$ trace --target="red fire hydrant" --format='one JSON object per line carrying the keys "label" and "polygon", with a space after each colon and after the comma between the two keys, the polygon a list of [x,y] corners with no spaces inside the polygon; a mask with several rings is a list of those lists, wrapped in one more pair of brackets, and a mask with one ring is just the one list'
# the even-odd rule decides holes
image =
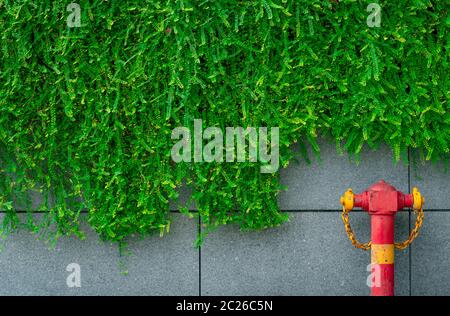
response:
{"label": "red fire hydrant", "polygon": [[[394,248],[403,249],[407,248],[417,236],[423,221],[423,212],[422,208],[424,200],[417,188],[414,188],[412,194],[404,194],[391,185],[381,180],[360,194],[353,194],[352,189],[348,189],[341,198],[340,201],[343,206],[342,218],[344,222],[346,231],[350,240],[355,247],[366,250],[371,249],[371,269],[377,280],[372,279],[371,286],[371,292],[372,296],[394,296]],[[350,226],[348,214],[354,207],[359,207],[368,212],[371,217],[371,241],[363,244],[358,242]],[[412,207],[417,213],[417,218],[415,227],[410,233],[409,238],[405,242],[399,243],[394,243],[394,217],[398,210]]]}

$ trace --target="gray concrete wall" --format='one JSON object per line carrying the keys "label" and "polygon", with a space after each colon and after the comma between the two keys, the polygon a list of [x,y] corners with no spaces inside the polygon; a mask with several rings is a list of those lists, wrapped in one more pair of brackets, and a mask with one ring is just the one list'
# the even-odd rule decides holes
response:
{"label": "gray concrete wall", "polygon": [[[190,219],[174,211],[171,233],[162,238],[155,236],[144,239],[131,239],[129,253],[120,255],[116,246],[98,241],[97,235],[86,226],[87,239],[83,241],[72,238],[62,238],[54,250],[27,232],[19,231],[6,240],[0,253],[0,295],[221,295],[369,295],[369,288],[365,285],[368,274],[366,269],[370,259],[370,253],[353,248],[346,236],[340,217],[339,197],[349,186],[358,192],[382,178],[407,193],[414,186],[418,186],[426,199],[426,212],[424,225],[420,235],[410,249],[396,252],[396,294],[401,295],[450,295],[450,192],[448,188],[450,174],[443,171],[443,166],[420,165],[415,169],[402,164],[394,164],[390,150],[382,148],[374,152],[365,150],[361,158],[361,163],[357,165],[346,156],[338,156],[333,143],[321,142],[321,162],[315,161],[310,165],[293,163],[280,173],[282,181],[290,189],[279,196],[280,207],[290,215],[290,221],[281,227],[259,232],[240,232],[236,226],[223,227],[208,236],[200,250],[192,247],[199,227],[198,219]],[[352,225],[360,240],[369,240],[369,217],[365,212],[355,211],[351,216]],[[414,224],[415,215],[405,210],[396,217],[396,240],[404,240]],[[70,263],[77,263],[81,270],[81,287],[68,288],[66,281],[71,272],[65,270]],[[184,192],[183,201],[188,193]]]}

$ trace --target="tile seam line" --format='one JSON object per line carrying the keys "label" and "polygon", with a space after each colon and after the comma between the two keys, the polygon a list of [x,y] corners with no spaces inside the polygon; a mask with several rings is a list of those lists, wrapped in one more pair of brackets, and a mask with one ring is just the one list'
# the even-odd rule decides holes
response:
{"label": "tile seam line", "polygon": [[[409,272],[409,296],[412,296],[412,248],[412,244],[408,249],[408,254],[409,262],[408,260]],[[408,169],[407,167],[408,173],[408,192],[411,192],[411,149],[412,148],[408,147]],[[408,221],[409,233],[411,233],[411,209],[409,209],[408,212]]]}

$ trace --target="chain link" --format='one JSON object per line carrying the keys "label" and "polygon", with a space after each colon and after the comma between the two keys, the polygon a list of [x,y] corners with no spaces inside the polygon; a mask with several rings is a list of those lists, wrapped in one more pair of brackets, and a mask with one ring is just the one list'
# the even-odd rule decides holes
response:
{"label": "chain link", "polygon": [[[355,235],[351,228],[350,223],[349,216],[349,212],[344,206],[342,211],[341,217],[344,223],[345,229],[349,239],[356,248],[365,250],[366,251],[371,248],[372,243],[371,241],[364,243],[362,243],[357,240]],[[414,240],[419,234],[420,229],[423,223],[424,215],[423,208],[419,208],[421,209],[413,211],[417,214],[417,217],[414,229],[410,233],[409,237],[406,241],[399,243],[394,244],[396,249],[402,250],[407,248]]]}
{"label": "chain link", "polygon": [[345,229],[349,239],[356,248],[366,250],[366,251],[370,249],[371,247],[371,241],[370,241],[366,243],[361,243],[357,240],[355,235],[351,228],[350,224],[349,215],[349,211],[344,207],[343,206],[343,211],[341,217],[344,223]]}
{"label": "chain link", "polygon": [[399,243],[395,243],[395,248],[402,250],[407,248],[414,240],[419,234],[420,229],[423,223],[424,215],[423,209],[422,207],[418,210],[414,210],[414,212],[417,216],[415,225],[414,229],[410,232],[409,238],[403,242]]}

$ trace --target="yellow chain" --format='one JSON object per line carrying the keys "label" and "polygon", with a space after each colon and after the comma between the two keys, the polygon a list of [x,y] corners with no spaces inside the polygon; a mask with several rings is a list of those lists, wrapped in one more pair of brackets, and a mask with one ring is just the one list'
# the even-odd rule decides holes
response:
{"label": "yellow chain", "polygon": [[[345,229],[349,239],[356,248],[368,251],[371,247],[371,241],[364,243],[360,243],[356,238],[354,233],[351,228],[349,218],[349,211],[343,206],[343,211],[341,217],[344,223]],[[414,240],[419,234],[420,229],[423,223],[424,215],[422,206],[417,212],[416,210],[413,212],[417,213],[417,217],[414,229],[410,233],[409,237],[406,241],[399,243],[395,243],[395,248],[402,250],[408,247]]]}
{"label": "yellow chain", "polygon": [[344,205],[343,210],[341,217],[344,223],[345,229],[349,239],[356,248],[366,250],[366,251],[370,249],[371,247],[371,241],[370,241],[366,243],[360,243],[356,238],[351,228],[349,218],[349,211],[347,211]]}
{"label": "yellow chain", "polygon": [[419,231],[423,223],[424,215],[423,209],[422,207],[418,210],[419,211],[415,210],[414,211],[417,215],[416,221],[414,229],[410,232],[409,238],[405,241],[400,243],[395,243],[395,248],[402,250],[408,247],[414,240],[419,234]]}

